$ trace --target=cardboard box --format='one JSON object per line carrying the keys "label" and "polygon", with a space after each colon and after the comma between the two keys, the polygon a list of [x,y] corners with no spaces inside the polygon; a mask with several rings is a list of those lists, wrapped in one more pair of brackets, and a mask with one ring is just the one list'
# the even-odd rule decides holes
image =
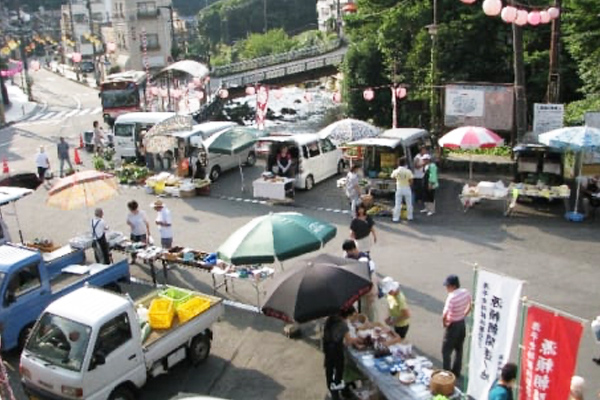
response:
{"label": "cardboard box", "polygon": [[191,189],[193,190],[180,190],[180,194],[179,192],[181,198],[186,198],[195,197],[196,195],[196,189]]}

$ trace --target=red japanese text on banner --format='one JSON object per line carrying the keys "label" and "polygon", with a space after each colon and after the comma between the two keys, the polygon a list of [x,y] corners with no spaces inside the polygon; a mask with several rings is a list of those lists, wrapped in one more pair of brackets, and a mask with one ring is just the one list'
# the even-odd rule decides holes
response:
{"label": "red japanese text on banner", "polygon": [[509,359],[517,322],[523,281],[497,274],[484,270],[479,270],[477,277],[477,283],[474,295],[473,326],[470,347],[468,388],[467,392],[472,398],[479,399],[486,398],[490,387],[497,378],[501,368]]}
{"label": "red japanese text on banner", "polygon": [[519,400],[542,400],[565,399],[569,397],[571,377],[574,373],[579,345],[583,329],[581,323],[547,310],[532,305],[528,308],[526,321],[522,341],[521,370]]}

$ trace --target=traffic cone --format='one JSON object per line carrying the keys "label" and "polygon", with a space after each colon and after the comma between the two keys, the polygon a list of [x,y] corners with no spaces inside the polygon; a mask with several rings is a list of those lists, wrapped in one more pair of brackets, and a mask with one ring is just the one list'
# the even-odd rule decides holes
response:
{"label": "traffic cone", "polygon": [[81,133],[80,135],[79,148],[82,149],[85,147],[84,143],[83,136]]}
{"label": "traffic cone", "polygon": [[79,155],[78,150],[76,147],[74,150],[74,161],[76,165],[81,165],[83,164],[82,160],[81,160]]}
{"label": "traffic cone", "polygon": [[8,174],[9,172],[9,168],[8,163],[6,158],[4,158],[3,161],[3,166],[2,173],[4,174]]}

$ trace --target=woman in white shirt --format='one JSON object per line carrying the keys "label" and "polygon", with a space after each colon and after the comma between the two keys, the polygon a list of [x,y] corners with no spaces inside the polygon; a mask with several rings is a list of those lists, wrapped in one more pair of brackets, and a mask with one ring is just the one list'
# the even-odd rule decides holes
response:
{"label": "woman in white shirt", "polygon": [[[128,202],[127,206],[130,212],[127,217],[127,224],[130,226],[131,230],[130,238],[132,242],[136,243],[140,242],[146,244],[148,243],[149,233],[149,223],[146,215],[144,211],[139,210],[139,205],[136,200],[131,200],[133,201]],[[132,263],[134,263],[136,258],[136,254],[132,252]]]}
{"label": "woman in white shirt", "polygon": [[46,171],[50,168],[49,160],[47,155],[45,152],[44,146],[40,146],[35,158],[36,165],[38,174],[38,177],[41,182],[44,182],[45,178]]}

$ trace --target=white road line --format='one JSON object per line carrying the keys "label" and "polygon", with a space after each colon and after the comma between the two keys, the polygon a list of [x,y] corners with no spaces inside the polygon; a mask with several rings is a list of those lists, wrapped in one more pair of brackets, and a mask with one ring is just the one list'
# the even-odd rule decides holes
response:
{"label": "white road line", "polygon": [[81,112],[76,116],[82,116],[89,113],[92,110],[89,108],[88,108],[81,110]]}
{"label": "white road line", "polygon": [[101,112],[102,111],[102,107],[98,107],[94,109],[91,113],[92,114],[96,114]]}
{"label": "white road line", "polygon": [[34,121],[40,118],[45,114],[43,113],[38,113],[29,118],[23,121],[26,122]]}
{"label": "white road line", "polygon": [[64,117],[65,115],[68,111],[62,111],[58,113],[54,116],[54,119],[58,119]]}
{"label": "white road line", "polygon": [[66,117],[70,117],[74,115],[80,111],[79,109],[74,109],[76,110],[73,110],[69,112],[64,116]]}
{"label": "white road line", "polygon": [[48,119],[56,114],[56,112],[50,112],[46,114],[41,118],[40,119],[40,120],[44,120]]}

